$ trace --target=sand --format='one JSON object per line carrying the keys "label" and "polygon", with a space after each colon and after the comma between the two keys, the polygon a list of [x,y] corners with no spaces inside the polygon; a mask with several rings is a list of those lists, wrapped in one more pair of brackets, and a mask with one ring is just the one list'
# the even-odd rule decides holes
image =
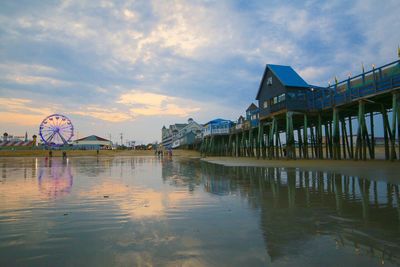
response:
{"label": "sand", "polygon": [[[154,156],[155,154],[153,150],[100,150],[98,156],[102,157],[123,156]],[[13,151],[7,150],[0,150],[0,157],[44,157],[49,156],[49,150],[17,150]],[[96,150],[67,150],[66,152],[68,157],[96,156],[97,156]],[[201,156],[197,151],[189,150],[173,150],[173,156],[180,157],[197,158]],[[62,157],[62,151],[53,150],[53,157]]]}

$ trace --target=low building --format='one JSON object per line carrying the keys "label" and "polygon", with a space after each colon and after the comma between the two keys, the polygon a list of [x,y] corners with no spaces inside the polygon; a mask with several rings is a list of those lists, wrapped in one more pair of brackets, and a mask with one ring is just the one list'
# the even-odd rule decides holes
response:
{"label": "low building", "polygon": [[259,123],[259,108],[253,103],[247,108],[246,113],[246,120],[250,122],[251,127],[258,127]]}
{"label": "low building", "polygon": [[188,125],[185,123],[176,123],[172,125],[171,125],[167,128],[164,126],[163,125],[162,132],[162,144],[164,148],[172,148],[173,144],[177,139],[178,138],[176,138],[180,130],[184,128],[184,127]]}
{"label": "low building", "polygon": [[92,135],[73,141],[73,148],[80,149],[88,150],[107,149],[111,149],[112,147],[112,143],[111,141],[101,137],[95,135]]}
{"label": "low building", "polygon": [[3,141],[0,140],[0,149],[5,150],[22,150],[31,148],[36,146],[36,135],[32,135],[32,140],[28,140],[28,136],[26,132],[24,136],[17,136],[9,135],[8,133],[4,133],[3,136]]}
{"label": "low building", "polygon": [[211,135],[225,135],[230,133],[231,129],[234,125],[232,121],[219,118],[211,121],[210,121],[204,125],[203,132],[203,137],[205,137]]}
{"label": "low building", "polygon": [[176,124],[170,125],[168,129],[164,126],[162,129],[162,144],[164,148],[177,148],[181,147],[190,148],[198,141],[199,143],[201,140],[202,126],[196,122],[192,118],[188,118],[188,123],[184,124]]}

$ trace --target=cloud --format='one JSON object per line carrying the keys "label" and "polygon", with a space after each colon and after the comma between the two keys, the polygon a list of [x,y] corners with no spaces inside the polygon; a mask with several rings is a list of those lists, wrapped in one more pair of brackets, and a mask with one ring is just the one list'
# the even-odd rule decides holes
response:
{"label": "cloud", "polygon": [[71,84],[71,83],[57,79],[56,79],[49,77],[42,76],[22,75],[8,75],[4,78],[7,82],[11,82],[17,84],[33,85],[38,84],[48,85],[55,86],[63,86]]}
{"label": "cloud", "polygon": [[53,113],[54,108],[43,107],[35,106],[31,99],[21,98],[0,98],[0,122],[6,124],[11,124],[23,126],[38,126],[45,117]]}
{"label": "cloud", "polygon": [[160,94],[152,93],[136,90],[132,90],[132,91],[122,94],[117,102],[129,106],[138,106],[130,108],[130,111],[134,114],[138,116],[169,116],[174,115],[180,117],[186,117],[195,112],[200,111],[200,108],[192,101]]}
{"label": "cloud", "polygon": [[103,108],[95,106],[90,106],[78,111],[73,111],[69,113],[78,115],[83,116],[87,116],[104,121],[111,122],[115,122],[115,123],[127,121],[132,120],[136,117],[128,112],[125,112],[121,111],[116,108]]}

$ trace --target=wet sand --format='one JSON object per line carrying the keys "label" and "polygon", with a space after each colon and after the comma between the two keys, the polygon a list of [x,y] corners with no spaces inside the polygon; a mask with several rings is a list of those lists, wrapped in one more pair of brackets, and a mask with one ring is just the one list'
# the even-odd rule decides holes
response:
{"label": "wet sand", "polygon": [[206,158],[202,158],[203,161],[226,166],[260,167],[274,167],[297,168],[304,170],[314,171],[335,172],[345,175],[352,176],[374,180],[381,180],[398,183],[400,180],[400,161],[393,161],[375,160],[371,161],[337,160],[284,160],[286,159],[278,160],[267,160],[251,158],[214,157],[208,157]]}

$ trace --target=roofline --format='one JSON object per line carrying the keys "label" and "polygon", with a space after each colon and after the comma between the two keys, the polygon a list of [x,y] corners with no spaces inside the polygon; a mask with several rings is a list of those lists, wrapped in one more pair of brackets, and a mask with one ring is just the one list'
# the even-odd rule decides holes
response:
{"label": "roofline", "polygon": [[[94,136],[97,138],[99,138],[102,140],[96,140],[99,141],[104,141],[111,142],[110,140],[100,137],[96,135],[90,135],[79,139],[73,140],[73,142],[80,141],[84,140],[89,137]],[[95,141],[93,140],[88,140],[91,141]]]}
{"label": "roofline", "polygon": [[273,69],[268,66],[279,66],[288,67],[292,69],[293,71],[297,73],[291,66],[284,65],[266,64],[266,65],[263,76],[262,75],[262,80],[261,80],[259,88],[256,96],[256,100],[259,100],[259,95],[261,91],[268,68],[275,76],[284,87],[288,87],[305,88],[310,88],[310,85],[306,82],[304,80],[300,75],[300,78],[308,85],[307,87],[301,86],[292,86],[294,85],[289,86],[285,86],[281,79],[279,77],[273,70]]}

